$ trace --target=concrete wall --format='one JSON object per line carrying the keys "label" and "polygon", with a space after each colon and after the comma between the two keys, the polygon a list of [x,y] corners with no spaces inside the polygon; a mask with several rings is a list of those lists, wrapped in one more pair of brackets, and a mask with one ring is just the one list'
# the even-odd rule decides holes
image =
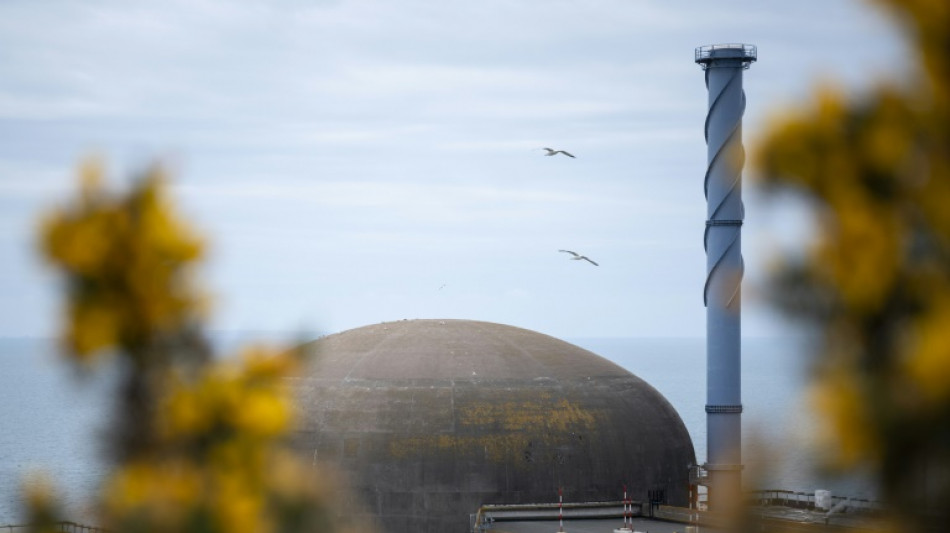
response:
{"label": "concrete wall", "polygon": [[[352,330],[317,343],[318,359],[311,372],[294,381],[305,415],[294,445],[314,460],[334,463],[350,474],[351,480],[366,509],[383,530],[391,533],[467,531],[470,515],[482,505],[556,502],[558,486],[563,486],[565,501],[616,501],[625,483],[633,499],[646,499],[648,490],[664,490],[669,505],[687,505],[688,464],[696,462],[693,447],[682,421],[665,399],[639,378],[589,352],[550,337],[511,327],[464,321],[435,322],[413,321]],[[397,370],[384,370],[395,361]]]}

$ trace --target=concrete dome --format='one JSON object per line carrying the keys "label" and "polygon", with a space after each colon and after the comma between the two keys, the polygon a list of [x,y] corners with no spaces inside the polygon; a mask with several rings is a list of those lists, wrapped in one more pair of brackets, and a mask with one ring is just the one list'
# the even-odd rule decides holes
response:
{"label": "concrete dome", "polygon": [[670,505],[688,504],[688,465],[695,462],[695,453],[685,425],[666,399],[647,383],[622,368],[584,349],[536,332],[498,324],[460,320],[410,320],[363,327],[324,337],[307,346],[316,352],[314,362],[295,382],[302,414],[294,445],[316,461],[330,461],[348,472],[356,490],[382,530],[392,533],[463,533],[469,529],[469,517],[480,505],[556,502],[558,487],[563,487],[565,502],[619,500],[624,483],[634,499],[646,500],[648,491],[661,490]]}

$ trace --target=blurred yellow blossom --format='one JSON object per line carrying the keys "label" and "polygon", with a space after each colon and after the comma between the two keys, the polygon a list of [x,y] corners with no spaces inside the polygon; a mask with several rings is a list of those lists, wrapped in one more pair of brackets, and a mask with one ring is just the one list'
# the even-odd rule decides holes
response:
{"label": "blurred yellow blossom", "polygon": [[26,519],[29,533],[51,533],[60,531],[59,524],[63,519],[62,512],[56,496],[55,488],[51,480],[44,475],[36,472],[28,478],[24,484],[25,499],[28,513]]}
{"label": "blurred yellow blossom", "polygon": [[874,459],[877,452],[875,439],[871,431],[873,427],[869,420],[873,413],[868,412],[867,406],[863,401],[866,392],[861,389],[860,378],[849,373],[833,373],[817,379],[810,386],[810,399],[815,410],[822,415],[819,421],[817,434],[821,449],[835,449],[836,459],[843,465],[851,467],[859,465],[870,459]]}
{"label": "blurred yellow blossom", "polygon": [[773,297],[782,307],[805,319],[820,332],[823,345],[814,362],[813,400],[828,433],[827,443],[837,468],[870,467],[886,500],[906,531],[922,531],[950,524],[950,430],[950,281],[950,103],[950,3],[943,0],[878,0],[899,18],[920,58],[919,69],[896,84],[881,84],[857,99],[848,100],[842,92],[826,87],[817,92],[814,105],[776,120],[752,158],[766,188],[793,189],[811,198],[820,224],[807,256],[789,255],[772,281]]}
{"label": "blurred yellow blossom", "polygon": [[907,357],[904,361],[904,370],[916,386],[915,388],[922,396],[924,406],[945,406],[950,404],[950,330],[950,291],[945,291],[936,296],[932,309],[916,322],[912,338],[914,342]]}
{"label": "blurred yellow blossom", "polygon": [[267,352],[258,348],[247,352],[240,367],[230,362],[224,362],[209,368],[196,379],[178,377],[172,384],[163,409],[159,411],[158,422],[163,428],[166,438],[180,438],[192,435],[204,435],[210,431],[234,432],[255,438],[265,439],[277,437],[290,429],[292,420],[292,405],[280,381],[294,366],[292,352]]}
{"label": "blurred yellow blossom", "polygon": [[80,197],[71,204],[54,212],[44,221],[41,232],[41,247],[48,259],[65,272],[68,292],[64,340],[69,352],[80,358],[87,358],[98,350],[115,346],[141,345],[164,332],[176,330],[199,318],[201,297],[192,285],[190,267],[201,257],[203,245],[187,226],[176,217],[164,193],[165,179],[163,172],[157,168],[146,173],[126,197],[110,195],[103,187],[102,167],[97,163],[86,163],[81,171],[82,183]]}
{"label": "blurred yellow blossom", "polygon": [[[341,482],[327,488],[327,478],[310,465],[302,462],[285,447],[286,434],[293,429],[293,407],[284,379],[300,360],[299,351],[255,347],[244,350],[240,358],[213,361],[199,325],[207,302],[192,280],[192,269],[202,255],[202,244],[175,214],[171,201],[165,196],[165,178],[160,170],[151,170],[123,196],[105,190],[102,165],[94,160],[81,168],[79,198],[48,216],[41,229],[41,249],[66,279],[64,346],[79,361],[91,362],[96,351],[112,350],[129,361],[129,369],[116,400],[118,415],[110,435],[117,465],[103,487],[100,502],[102,526],[116,532],[190,531],[209,533],[336,531],[358,532],[367,530],[348,509]],[[30,506],[35,514],[51,507],[48,499],[32,498]]]}

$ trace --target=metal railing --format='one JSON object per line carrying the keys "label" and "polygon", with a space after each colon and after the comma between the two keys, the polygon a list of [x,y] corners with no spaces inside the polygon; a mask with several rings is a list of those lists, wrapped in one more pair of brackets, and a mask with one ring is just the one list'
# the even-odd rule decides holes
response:
{"label": "metal railing", "polygon": [[658,519],[687,524],[716,527],[721,526],[724,522],[723,517],[716,513],[694,509],[664,505],[660,505],[652,511],[652,517]]}
{"label": "metal railing", "polygon": [[[480,507],[476,513],[470,516],[470,530],[477,533],[490,529],[496,521],[510,521],[547,520],[557,519],[560,513],[558,503],[543,503],[541,504],[510,504],[484,505]],[[612,501],[610,502],[572,502],[563,504],[563,516],[565,520],[578,519],[605,518],[621,518],[624,513],[624,501]],[[638,501],[632,501],[627,503],[630,507],[630,516],[641,516],[642,502]]]}
{"label": "metal railing", "polygon": [[[778,506],[801,509],[816,510],[815,494],[811,492],[799,492],[787,490],[767,489],[763,490],[748,491],[746,495],[749,501],[761,506]],[[831,508],[840,504],[851,511],[865,511],[870,512],[883,510],[884,506],[880,501],[861,498],[854,498],[831,495]]]}
{"label": "metal railing", "polygon": [[[100,527],[87,525],[69,521],[61,521],[55,523],[55,531],[66,533],[111,533],[110,530]],[[11,524],[0,526],[0,533],[22,533],[29,530],[38,528],[36,524]]]}
{"label": "metal railing", "polygon": [[695,60],[709,59],[711,56],[713,51],[726,49],[733,50],[741,50],[743,56],[753,60],[757,59],[757,47],[753,45],[741,43],[726,43],[724,44],[719,44],[700,46],[695,49]]}
{"label": "metal railing", "polygon": [[754,45],[739,43],[726,43],[722,44],[706,45],[695,48],[695,62],[700,63],[704,70],[710,61],[712,61],[714,51],[721,50],[733,50],[737,52],[734,56],[729,53],[729,57],[743,60],[742,68],[747,69],[751,63],[757,60],[757,47]]}

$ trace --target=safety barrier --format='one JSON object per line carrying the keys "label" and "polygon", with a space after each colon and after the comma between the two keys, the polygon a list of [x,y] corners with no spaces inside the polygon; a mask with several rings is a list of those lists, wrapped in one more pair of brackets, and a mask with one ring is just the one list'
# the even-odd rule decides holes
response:
{"label": "safety barrier", "polygon": [[[766,489],[762,490],[748,491],[746,495],[749,502],[759,506],[778,506],[801,509],[816,510],[816,498],[814,492],[799,492],[787,490]],[[831,495],[831,508],[844,508],[852,512],[875,512],[883,509],[883,503],[879,501],[860,498],[853,498]]]}
{"label": "safety barrier", "polygon": [[560,505],[556,503],[497,505],[484,505],[479,508],[476,514],[471,515],[470,525],[473,532],[480,532],[490,528],[495,521],[559,520],[560,516],[566,519],[621,518],[625,515],[629,517],[641,515],[642,503],[638,501],[626,500],[628,501],[594,502],[573,502]]}
{"label": "safety barrier", "polygon": [[[69,521],[55,522],[55,530],[64,533],[111,533],[110,530],[100,527],[87,525]],[[36,524],[11,524],[0,526],[0,533],[20,533],[36,528]]]}

